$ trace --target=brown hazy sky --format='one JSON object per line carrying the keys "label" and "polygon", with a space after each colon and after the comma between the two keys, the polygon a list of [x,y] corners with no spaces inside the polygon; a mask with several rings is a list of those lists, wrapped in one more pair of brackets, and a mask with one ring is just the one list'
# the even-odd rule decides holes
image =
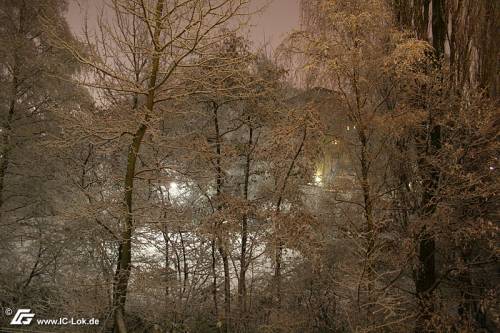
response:
{"label": "brown hazy sky", "polygon": [[[298,26],[299,22],[299,7],[298,0],[250,0],[251,7],[255,10],[267,4],[262,13],[255,14],[251,21],[251,26],[249,29],[249,37],[257,47],[267,42],[271,48],[275,48],[281,41],[286,34]],[[67,15],[69,23],[74,32],[78,34],[81,30],[84,19],[85,11],[88,10],[89,20],[91,23],[96,13],[95,8],[100,7],[103,0],[70,0],[70,5]]]}

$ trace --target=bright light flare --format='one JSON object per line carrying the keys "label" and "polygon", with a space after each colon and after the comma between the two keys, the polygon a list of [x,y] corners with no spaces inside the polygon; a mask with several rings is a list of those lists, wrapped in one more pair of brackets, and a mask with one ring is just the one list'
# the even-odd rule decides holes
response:
{"label": "bright light flare", "polygon": [[169,191],[170,195],[174,197],[178,196],[181,192],[181,190],[178,183],[174,182],[170,182],[169,187]]}

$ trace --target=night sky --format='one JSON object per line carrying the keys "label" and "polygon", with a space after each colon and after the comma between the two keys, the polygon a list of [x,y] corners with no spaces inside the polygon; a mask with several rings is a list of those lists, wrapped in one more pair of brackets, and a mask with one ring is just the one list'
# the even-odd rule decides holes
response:
{"label": "night sky", "polygon": [[[250,0],[252,8],[256,9],[261,7],[267,3],[267,5],[262,13],[257,14],[252,18],[248,36],[253,42],[255,47],[258,47],[265,43],[269,44],[267,49],[276,47],[287,33],[298,27],[299,21],[299,7],[298,0]],[[88,11],[89,23],[91,25],[96,14],[96,9],[102,5],[103,0],[70,0],[69,9],[67,15],[69,23],[74,33],[78,34],[81,30],[86,11]]]}

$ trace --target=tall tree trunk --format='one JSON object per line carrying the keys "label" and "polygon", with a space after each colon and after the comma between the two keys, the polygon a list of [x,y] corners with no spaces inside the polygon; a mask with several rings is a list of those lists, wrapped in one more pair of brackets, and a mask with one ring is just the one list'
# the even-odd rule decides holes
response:
{"label": "tall tree trunk", "polygon": [[[220,227],[222,223],[215,221],[215,232],[218,245],[217,247],[223,262],[224,280],[224,316],[222,324],[222,331],[226,333],[230,332],[231,301],[229,261],[226,243],[224,237],[223,232]],[[220,133],[220,129],[218,115],[218,105],[214,101],[212,104],[215,135],[216,151],[216,187],[217,211],[222,209],[221,199],[222,189],[222,146],[222,139]]]}
{"label": "tall tree trunk", "polygon": [[[113,294],[114,322],[113,331],[119,333],[126,333],[126,327],[124,319],[124,311],[131,266],[131,241],[133,230],[133,194],[135,173],[137,157],[141,146],[142,141],[147,129],[147,122],[150,120],[148,112],[145,117],[144,122],[138,129],[134,135],[132,143],[129,147],[127,159],[127,169],[124,182],[124,223],[118,250],[118,261],[114,279]],[[155,48],[151,61],[151,71],[148,83],[148,93],[146,103],[146,107],[149,113],[153,112],[155,100],[155,91],[160,59],[159,41],[161,32],[161,22],[164,4],[164,0],[158,0],[156,4],[155,21],[155,29],[153,39],[153,43]]]}
{"label": "tall tree trunk", "polygon": [[126,327],[124,321],[124,310],[131,266],[131,241],[133,230],[133,189],[137,156],[143,137],[146,131],[146,125],[141,125],[134,137],[133,142],[129,148],[127,167],[127,171],[125,179],[125,194],[124,198],[125,214],[125,221],[121,235],[118,251],[118,261],[114,281],[113,306],[115,314],[114,331],[120,333],[126,333]]}
{"label": "tall tree trunk", "polygon": [[[238,281],[238,301],[239,311],[240,331],[243,332],[246,330],[246,302],[247,296],[246,285],[247,257],[248,226],[248,217],[246,213],[241,220],[241,246],[240,269],[240,275]],[[244,177],[244,187],[243,191],[244,199],[248,201],[249,181],[250,175],[251,157],[253,141],[253,128],[249,125],[249,130]]]}
{"label": "tall tree trunk", "polygon": [[[431,332],[435,331],[429,325],[435,309],[433,297],[433,292],[436,287],[437,280],[436,271],[435,256],[436,246],[433,231],[429,229],[429,226],[424,226],[419,235],[418,259],[419,263],[416,275],[416,292],[419,303],[419,316],[416,323],[415,332]],[[436,210],[437,203],[436,192],[438,187],[439,177],[439,171],[436,165],[436,157],[441,147],[441,126],[435,122],[437,116],[431,105],[427,106],[429,112],[428,123],[426,127],[430,129],[428,136],[425,154],[423,161],[420,165],[425,173],[423,185],[422,208],[422,217],[427,220],[431,220]],[[434,49],[437,67],[439,66],[440,60],[444,53],[444,47],[446,32],[446,22],[444,12],[444,4],[442,0],[432,0],[432,44]]]}
{"label": "tall tree trunk", "polygon": [[[368,140],[365,132],[364,125],[361,123],[357,125],[358,131],[358,135],[361,145],[361,154],[360,158],[361,174],[361,184],[363,196],[363,206],[366,223],[366,228],[367,244],[364,261],[365,269],[367,276],[367,304],[366,308],[367,312],[367,319],[371,322],[373,314],[373,295],[372,295],[375,276],[372,259],[375,243],[374,223],[373,210],[373,205],[371,193],[370,178],[370,162],[368,154]],[[359,288],[358,286],[358,307],[359,305]]]}

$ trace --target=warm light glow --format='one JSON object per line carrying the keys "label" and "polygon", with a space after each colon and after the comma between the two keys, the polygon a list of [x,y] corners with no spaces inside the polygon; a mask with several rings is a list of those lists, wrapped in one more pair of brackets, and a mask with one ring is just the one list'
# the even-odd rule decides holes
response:
{"label": "warm light glow", "polygon": [[322,173],[321,169],[317,170],[316,171],[314,177],[314,184],[320,186],[322,183]]}
{"label": "warm light glow", "polygon": [[169,192],[172,197],[178,197],[181,191],[178,184],[175,182],[171,182],[169,185]]}

